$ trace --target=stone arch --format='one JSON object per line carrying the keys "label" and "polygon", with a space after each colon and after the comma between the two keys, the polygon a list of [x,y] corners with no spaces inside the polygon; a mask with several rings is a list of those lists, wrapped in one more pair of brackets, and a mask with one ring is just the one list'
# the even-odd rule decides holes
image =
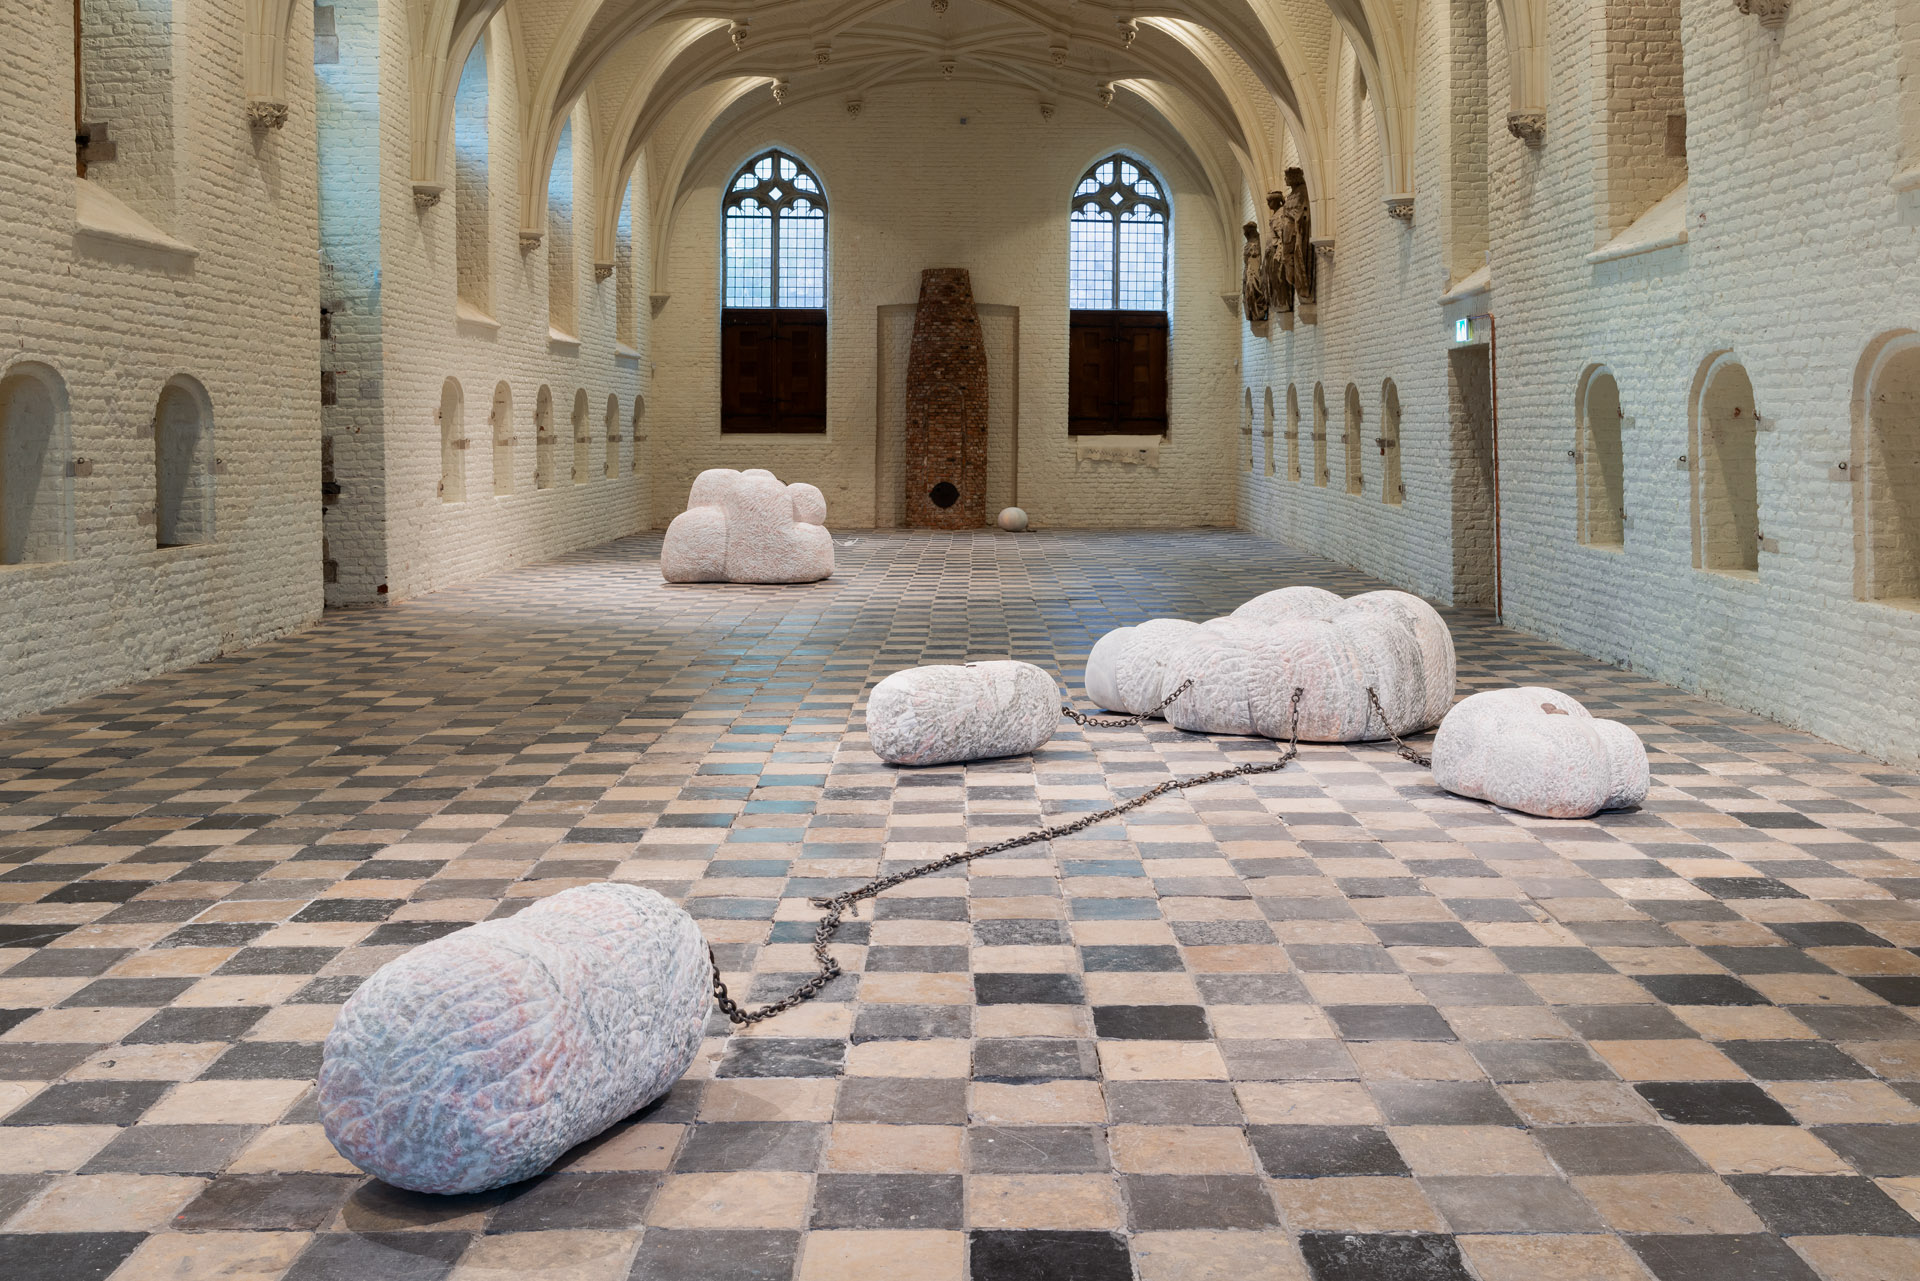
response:
{"label": "stone arch", "polygon": [[1758,415],[1752,383],[1745,369],[1731,350],[1710,355],[1697,374],[1691,408],[1689,461],[1694,535],[1694,563],[1697,568],[1732,574],[1757,574],[1760,536],[1757,460]]}
{"label": "stone arch", "polygon": [[619,402],[617,395],[610,394],[606,402],[604,422],[604,447],[603,478],[614,478],[619,474],[620,442]]}
{"label": "stone arch", "polygon": [[575,484],[585,484],[590,479],[591,459],[591,441],[590,404],[588,394],[585,389],[576,389],[570,420],[573,447],[571,481]]}
{"label": "stone arch", "polygon": [[1866,350],[1857,369],[1853,405],[1853,444],[1848,467],[1854,496],[1855,596],[1920,610],[1920,335],[1908,330],[1880,335]]}
{"label": "stone arch", "polygon": [[0,565],[67,560],[72,552],[72,505],[70,420],[65,382],[51,366],[24,360],[8,367],[0,381]]}
{"label": "stone arch", "polygon": [[1378,444],[1382,458],[1383,477],[1381,498],[1383,503],[1398,506],[1404,502],[1405,489],[1402,479],[1401,440],[1401,406],[1395,382],[1389,378],[1383,381],[1381,397],[1380,434]]}
{"label": "stone arch", "polygon": [[464,398],[461,386],[455,378],[449,377],[444,380],[436,418],[439,428],[441,456],[441,475],[438,488],[439,499],[444,503],[460,503],[465,501],[466,492],[464,459],[468,442],[464,433]]}
{"label": "stone arch", "polygon": [[1290,383],[1287,388],[1286,397],[1287,480],[1297,483],[1301,478],[1301,457],[1299,433],[1301,418],[1297,387]]}
{"label": "stone arch", "polygon": [[1624,546],[1624,501],[1623,414],[1617,380],[1606,366],[1590,366],[1581,381],[1578,399],[1575,452],[1578,499],[1578,541],[1596,547],[1617,548]]}
{"label": "stone arch", "polygon": [[183,375],[170,379],[158,396],[152,425],[155,459],[155,500],[154,517],[156,549],[213,541],[215,506],[214,494],[215,472],[213,421],[210,399],[199,381]]}
{"label": "stone arch", "polygon": [[1357,385],[1349,383],[1344,394],[1343,445],[1346,493],[1359,495],[1364,489],[1364,473],[1362,448],[1363,410]]}
{"label": "stone arch", "polygon": [[535,485],[537,489],[550,489],[554,483],[554,467],[555,435],[553,425],[553,399],[550,387],[544,384],[538,388],[535,410],[536,448]]}
{"label": "stone arch", "polygon": [[490,422],[492,445],[493,492],[495,496],[510,495],[514,489],[514,470],[513,399],[510,383],[501,379],[494,389]]}

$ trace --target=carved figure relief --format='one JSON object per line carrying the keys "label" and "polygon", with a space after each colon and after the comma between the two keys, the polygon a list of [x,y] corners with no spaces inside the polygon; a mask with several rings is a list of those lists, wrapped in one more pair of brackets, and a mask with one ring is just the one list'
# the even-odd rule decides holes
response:
{"label": "carved figure relief", "polygon": [[1316,301],[1316,265],[1312,243],[1310,207],[1303,169],[1292,167],[1285,172],[1288,189],[1282,206],[1275,217],[1276,239],[1281,243],[1278,258],[1283,267],[1286,281],[1302,305],[1310,305]]}
{"label": "carved figure relief", "polygon": [[1245,235],[1242,295],[1243,311],[1249,323],[1266,321],[1269,311],[1267,266],[1264,260],[1257,222],[1248,220],[1242,227]]}
{"label": "carved figure relief", "polygon": [[1269,239],[1264,258],[1267,296],[1270,310],[1290,317],[1294,306],[1294,297],[1283,261],[1283,209],[1285,194],[1278,190],[1267,193],[1267,205],[1269,209]]}

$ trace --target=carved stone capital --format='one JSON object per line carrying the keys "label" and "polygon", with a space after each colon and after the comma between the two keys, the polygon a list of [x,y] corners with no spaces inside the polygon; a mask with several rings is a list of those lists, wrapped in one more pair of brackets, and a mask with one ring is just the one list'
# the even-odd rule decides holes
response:
{"label": "carved stone capital", "polygon": [[615,268],[613,263],[596,263],[594,267],[595,281],[605,281],[613,275]]}
{"label": "carved stone capital", "polygon": [[519,244],[522,253],[530,253],[539,247],[543,239],[543,232],[522,230],[519,234]]}
{"label": "carved stone capital", "polygon": [[289,108],[288,103],[260,100],[254,100],[247,103],[247,114],[250,127],[257,131],[277,130],[284,126],[288,118]]}
{"label": "carved stone capital", "polygon": [[417,210],[423,211],[438,204],[444,192],[444,185],[436,183],[417,182],[412,185],[413,200]]}
{"label": "carved stone capital", "polygon": [[731,21],[728,28],[728,35],[737,52],[743,50],[750,30],[750,21],[743,19]]}
{"label": "carved stone capital", "polygon": [[1139,32],[1138,22],[1132,18],[1123,17],[1116,20],[1123,50],[1130,50],[1137,39]]}
{"label": "carved stone capital", "polygon": [[1756,16],[1764,29],[1779,29],[1785,24],[1791,0],[1735,0],[1740,13]]}
{"label": "carved stone capital", "polygon": [[1411,223],[1414,215],[1415,197],[1410,194],[1397,194],[1385,197],[1383,203],[1386,211],[1393,219],[1406,223]]}
{"label": "carved stone capital", "polygon": [[770,88],[773,99],[778,106],[784,106],[790,85],[786,79],[781,78],[773,81]]}
{"label": "carved stone capital", "polygon": [[1530,147],[1540,147],[1544,142],[1546,127],[1546,114],[1542,111],[1509,112],[1507,122],[1510,133]]}

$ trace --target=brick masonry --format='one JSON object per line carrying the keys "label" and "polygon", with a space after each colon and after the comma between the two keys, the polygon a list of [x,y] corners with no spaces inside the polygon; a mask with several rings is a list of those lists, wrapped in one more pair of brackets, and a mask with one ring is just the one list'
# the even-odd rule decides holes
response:
{"label": "brick masonry", "polygon": [[954,267],[923,270],[906,377],[906,522],[909,527],[956,530],[985,525],[988,433],[988,386],[986,353],[968,271]]}

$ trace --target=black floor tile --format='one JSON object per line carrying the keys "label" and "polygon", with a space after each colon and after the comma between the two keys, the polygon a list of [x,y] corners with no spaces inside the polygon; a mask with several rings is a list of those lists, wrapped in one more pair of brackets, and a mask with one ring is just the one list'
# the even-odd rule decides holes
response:
{"label": "black floor tile", "polygon": [[1634,1087],[1662,1118],[1675,1124],[1726,1125],[1794,1125],[1795,1121],[1789,1112],[1757,1085],[1747,1082],[1667,1082],[1638,1084]]}
{"label": "black floor tile", "polygon": [[1473,1281],[1452,1236],[1432,1233],[1397,1235],[1313,1231],[1300,1234],[1299,1246],[1314,1281]]}
{"label": "black floor tile", "polygon": [[1845,1176],[1728,1175],[1725,1180],[1753,1208],[1770,1230],[1783,1236],[1814,1235],[1920,1235],[1920,1224],[1869,1178]]}
{"label": "black floor tile", "polygon": [[976,1281],[1132,1281],[1133,1273],[1128,1248],[1118,1233],[1082,1231],[974,1231],[969,1234],[968,1251],[971,1277]]}
{"label": "black floor tile", "polygon": [[105,1281],[133,1252],[148,1235],[140,1232],[62,1232],[26,1234],[0,1234],[0,1276],[10,1281]]}
{"label": "black floor tile", "polygon": [[1311,1178],[1337,1176],[1404,1175],[1410,1171],[1384,1129],[1360,1126],[1258,1126],[1248,1126],[1247,1136],[1266,1173],[1273,1178]]}

